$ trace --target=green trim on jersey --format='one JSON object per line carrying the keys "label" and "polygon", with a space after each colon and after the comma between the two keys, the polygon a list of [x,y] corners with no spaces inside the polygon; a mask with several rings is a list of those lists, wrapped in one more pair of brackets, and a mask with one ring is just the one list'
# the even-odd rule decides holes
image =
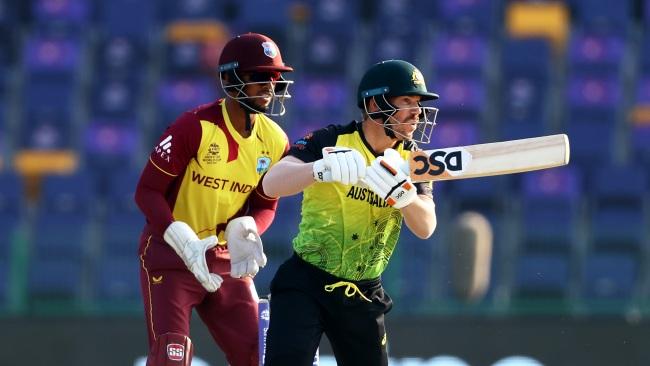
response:
{"label": "green trim on jersey", "polygon": [[[397,243],[403,218],[400,211],[387,205],[383,199],[367,188],[336,183],[314,183],[303,191],[302,218],[297,236],[293,241],[293,248],[300,257],[319,268],[340,278],[351,280],[361,280],[378,278],[385,269]],[[359,124],[354,122],[345,126],[331,126],[308,135],[294,143],[289,153],[306,162],[313,161],[321,158],[321,148],[327,146],[346,146],[358,150],[364,157],[368,166],[376,157],[366,143]],[[395,148],[405,159],[408,155],[408,151],[416,147],[412,142],[406,142],[407,149],[402,142]],[[430,184],[425,184],[417,189],[422,194],[431,194]]]}

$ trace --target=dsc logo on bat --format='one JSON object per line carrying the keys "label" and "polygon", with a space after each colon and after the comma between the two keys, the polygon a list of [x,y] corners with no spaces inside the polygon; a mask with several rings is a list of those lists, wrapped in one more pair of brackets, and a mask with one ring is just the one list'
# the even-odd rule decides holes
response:
{"label": "dsc logo on bat", "polygon": [[444,175],[454,176],[462,174],[470,164],[472,157],[470,153],[464,149],[460,148],[446,148],[448,149],[431,150],[425,151],[426,155],[418,155],[413,157],[414,167],[413,173],[417,175],[424,175],[426,174],[435,176]]}

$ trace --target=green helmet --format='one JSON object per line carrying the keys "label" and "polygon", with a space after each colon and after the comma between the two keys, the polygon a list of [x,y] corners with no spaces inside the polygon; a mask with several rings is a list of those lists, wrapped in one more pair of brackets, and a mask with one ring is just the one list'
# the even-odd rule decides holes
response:
{"label": "green helmet", "polygon": [[[437,114],[438,109],[433,107],[425,107],[420,102],[440,98],[437,94],[428,92],[421,72],[413,65],[408,62],[400,60],[386,60],[373,65],[364,75],[357,90],[358,105],[367,115],[370,119],[375,121],[380,120],[386,135],[392,138],[407,139],[426,144],[430,142],[430,138]],[[399,110],[418,108],[420,113],[417,123],[417,128],[411,137],[398,132],[400,123],[394,116]],[[420,101],[415,107],[399,107],[391,104],[390,98],[401,96],[420,96]],[[373,99],[379,110],[370,111],[367,101]]]}
{"label": "green helmet", "polygon": [[401,60],[389,60],[382,61],[372,66],[364,75],[359,85],[357,95],[359,108],[364,108],[364,99],[370,97],[383,94],[387,97],[392,97],[408,95],[420,95],[422,101],[438,99],[439,95],[427,91],[426,85],[421,72],[413,65],[408,62]]}

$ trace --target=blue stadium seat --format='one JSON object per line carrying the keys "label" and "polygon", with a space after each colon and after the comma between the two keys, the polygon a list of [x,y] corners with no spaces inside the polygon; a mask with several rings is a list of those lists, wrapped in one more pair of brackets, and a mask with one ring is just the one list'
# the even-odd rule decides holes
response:
{"label": "blue stadium seat", "polygon": [[609,123],[613,124],[615,121],[615,113],[622,102],[623,92],[619,79],[615,76],[598,76],[582,77],[571,74],[567,83],[567,87],[566,91],[568,115],[571,121],[584,121]]}
{"label": "blue stadium seat", "polygon": [[531,254],[520,254],[517,260],[514,289],[516,294],[523,297],[532,297],[536,296],[543,297],[563,297],[567,292],[569,280],[569,257],[562,254],[535,253]]}
{"label": "blue stadium seat", "polygon": [[589,299],[627,299],[631,298],[639,281],[639,265],[638,260],[635,256],[617,253],[607,252],[591,253],[586,257],[583,274],[582,287],[583,296]]}
{"label": "blue stadium seat", "polygon": [[203,44],[199,42],[170,42],[165,45],[165,74],[169,76],[198,76],[209,70],[205,70],[203,62]]}
{"label": "blue stadium seat", "polygon": [[[108,35],[113,36],[124,36],[130,38],[149,41],[156,24],[156,13],[159,2],[155,1],[125,0],[117,0],[113,1],[104,1],[98,2],[101,29]],[[124,11],[124,9],[129,9],[129,11]]]}
{"label": "blue stadium seat", "polygon": [[613,148],[614,134],[615,130],[612,124],[587,121],[572,121],[567,125],[566,130],[571,142],[571,162],[576,164],[588,174],[593,170],[600,166],[610,164],[613,160],[614,155]]}
{"label": "blue stadium seat", "polygon": [[136,255],[125,257],[102,256],[98,258],[98,262],[95,269],[94,274],[93,288],[95,292],[95,299],[101,302],[117,303],[124,302],[139,302],[141,298],[140,281],[139,282],[140,274],[140,260]]}
{"label": "blue stadium seat", "polygon": [[191,20],[204,20],[223,19],[225,15],[223,10],[224,2],[211,0],[164,0],[160,2],[160,12],[162,16],[162,21],[165,23],[176,21]]}
{"label": "blue stadium seat", "polygon": [[458,211],[475,210],[487,215],[499,215],[503,213],[505,204],[504,195],[508,190],[509,177],[503,176],[494,176],[490,177],[484,177],[460,180],[450,183],[454,198],[457,203]]}
{"label": "blue stadium seat", "polygon": [[[477,1],[455,2],[442,1],[437,3],[435,14],[435,18],[444,24],[446,28],[466,28],[475,29],[477,33],[490,34],[495,31],[498,25],[498,19],[499,9],[496,2],[488,0],[475,0]],[[434,8],[432,5],[427,8]]]}
{"label": "blue stadium seat", "polygon": [[432,263],[434,263],[434,248],[441,244],[435,237],[424,240],[418,238],[404,225],[402,229],[398,244],[400,248],[400,275],[404,279],[401,281],[400,302],[401,306],[407,309],[415,310],[424,305],[429,298],[433,287],[432,283],[435,277]]}
{"label": "blue stadium seat", "polygon": [[67,258],[63,258],[53,259],[48,256],[37,255],[32,257],[29,267],[29,272],[27,288],[28,296],[33,299],[79,300],[81,292],[81,284],[83,277],[82,263],[78,260]]}
{"label": "blue stadium seat", "polygon": [[640,208],[625,208],[615,207],[613,208],[598,208],[591,215],[591,229],[590,231],[592,244],[595,248],[623,251],[629,251],[633,253],[641,253],[644,240],[644,230],[646,223],[645,217]]}
{"label": "blue stadium seat", "polygon": [[99,117],[129,118],[137,114],[136,110],[139,100],[138,95],[140,91],[136,83],[117,79],[104,78],[96,81],[92,91],[92,115]]}
{"label": "blue stadium seat", "polygon": [[347,71],[347,63],[350,52],[351,44],[349,36],[338,34],[335,32],[322,32],[320,30],[311,30],[307,37],[307,41],[304,45],[303,55],[304,59],[304,72],[309,75],[331,77],[329,76],[340,77],[345,75]]}
{"label": "blue stadium seat", "polygon": [[97,61],[97,74],[101,81],[101,76],[105,75],[125,80],[133,81],[137,86],[146,76],[146,66],[149,59],[149,54],[147,44],[141,40],[119,36],[112,36],[104,35],[98,42],[95,57]]}
{"label": "blue stadium seat", "polygon": [[138,250],[139,241],[145,222],[143,213],[137,212],[109,212],[102,223],[103,252],[105,256],[116,257],[118,256],[135,258]]}
{"label": "blue stadium seat", "polygon": [[610,1],[604,0],[570,0],[569,2],[572,6],[574,10],[574,18],[575,24],[579,26],[596,27],[598,26],[613,31],[617,31],[624,30],[630,24],[630,20],[633,1],[621,1],[613,8]]}

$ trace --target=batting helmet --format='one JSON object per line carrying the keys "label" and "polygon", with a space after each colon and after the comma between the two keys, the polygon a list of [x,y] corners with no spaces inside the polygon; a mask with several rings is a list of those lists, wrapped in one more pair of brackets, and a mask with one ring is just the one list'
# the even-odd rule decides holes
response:
{"label": "batting helmet", "polygon": [[[436,94],[428,91],[424,79],[420,70],[410,63],[402,60],[386,60],[373,65],[363,76],[357,91],[357,105],[372,119],[381,119],[387,135],[392,138],[396,137],[393,127],[400,123],[393,116],[397,111],[409,108],[398,108],[389,102],[390,98],[401,96],[420,96],[420,102],[437,99],[440,97]],[[425,107],[418,103],[420,114],[416,133],[414,133],[412,140],[424,143],[429,143],[438,109],[433,107]],[[380,109],[372,112],[368,111],[368,102],[372,98]]]}
{"label": "batting helmet", "polygon": [[[222,88],[227,96],[236,100],[246,109],[253,113],[262,113],[272,116],[282,115],[285,113],[284,100],[291,97],[288,92],[288,86],[294,82],[281,77],[283,72],[292,72],[293,68],[284,64],[279,48],[272,39],[264,35],[256,33],[247,33],[235,37],[224,46],[219,61],[219,71]],[[270,82],[274,83],[272,101],[269,107],[263,108],[255,105],[250,100],[262,97],[247,95],[244,90],[246,86],[254,84],[265,84]],[[242,73],[249,73],[253,76],[247,82],[243,81]],[[225,76],[229,75],[227,83]]]}

